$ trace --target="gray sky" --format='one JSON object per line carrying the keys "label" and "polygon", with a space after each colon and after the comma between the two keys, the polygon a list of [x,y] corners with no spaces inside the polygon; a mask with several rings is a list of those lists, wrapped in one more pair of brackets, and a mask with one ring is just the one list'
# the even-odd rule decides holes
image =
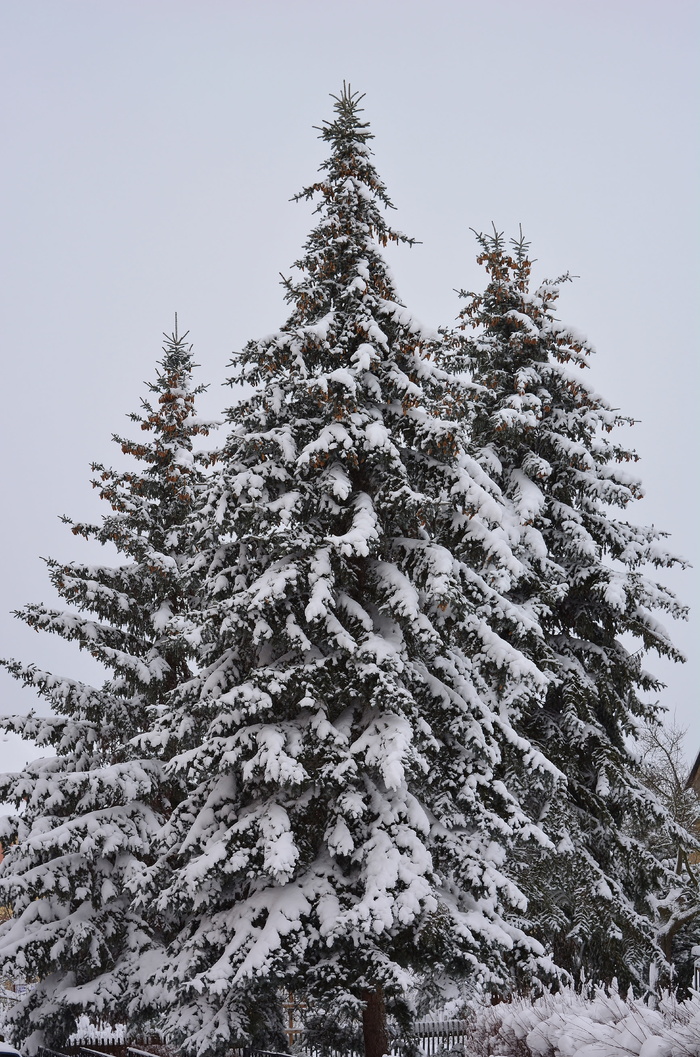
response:
{"label": "gray sky", "polygon": [[[580,275],[562,297],[560,317],[588,335],[598,350],[590,381],[615,406],[641,421],[624,439],[638,448],[647,496],[629,516],[671,532],[671,546],[698,565],[698,135],[698,4],[693,0],[393,0],[220,0],[0,0],[1,237],[0,242],[4,401],[0,482],[6,512],[1,521],[0,652],[86,679],[96,668],[71,647],[27,630],[7,613],[27,601],[52,600],[40,555],[82,559],[94,553],[57,521],[59,514],[96,519],[104,512],[89,485],[89,462],[118,460],[110,433],[129,431],[124,415],[137,408],[175,310],[192,335],[202,380],[212,383],[205,410],[216,415],[230,400],[220,386],[231,351],[279,326],[286,319],[278,273],[287,273],[311,224],[310,206],[289,203],[292,194],[312,180],[325,151],[312,127],[332,114],[328,93],[338,91],[344,78],[362,91],[374,133],[376,162],[398,210],[391,221],[423,244],[389,254],[400,296],[428,324],[450,323],[460,308],[453,288],[484,286],[471,228],[525,229],[541,276]],[[689,730],[688,755],[700,748],[698,609],[691,623],[675,628],[674,639],[691,656],[683,669],[649,662],[669,683],[662,699]],[[26,711],[32,696],[0,672],[0,711]],[[686,602],[698,603],[697,572],[667,578]],[[0,742],[0,764],[13,769],[22,763],[15,740]]]}

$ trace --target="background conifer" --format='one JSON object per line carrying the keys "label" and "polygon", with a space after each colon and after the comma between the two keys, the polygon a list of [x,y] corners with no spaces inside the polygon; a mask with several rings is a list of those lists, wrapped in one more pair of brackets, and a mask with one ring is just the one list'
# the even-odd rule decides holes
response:
{"label": "background conifer", "polygon": [[524,859],[520,880],[527,891],[535,934],[552,950],[558,965],[597,980],[644,981],[650,962],[662,959],[656,937],[658,900],[678,886],[664,864],[634,834],[652,827],[673,842],[681,839],[672,819],[644,788],[633,743],[641,724],[653,719],[658,711],[646,695],[662,685],[642,667],[647,652],[682,660],[654,611],[682,618],[684,609],[668,589],[648,577],[648,568],[667,568],[679,563],[663,546],[663,532],[633,525],[618,515],[644,493],[630,469],[637,455],[614,438],[614,431],[633,422],[610,407],[582,377],[593,349],[588,342],[554,316],[560,289],[569,276],[531,288],[529,248],[521,237],[509,246],[495,228],[493,235],[477,235],[489,281],[483,294],[469,294],[461,318],[468,364],[478,388],[470,416],[473,443],[484,469],[496,479],[521,522],[521,540],[516,552],[527,571],[509,597],[535,611],[544,633],[532,657],[551,679],[544,704],[524,713],[518,727],[567,777],[566,795],[532,803],[533,786],[522,791],[533,815],[547,815],[545,826],[558,851]]}

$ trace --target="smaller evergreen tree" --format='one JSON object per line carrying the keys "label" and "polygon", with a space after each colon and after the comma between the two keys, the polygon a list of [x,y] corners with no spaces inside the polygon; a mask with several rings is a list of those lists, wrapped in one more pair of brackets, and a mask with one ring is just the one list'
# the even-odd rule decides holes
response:
{"label": "smaller evergreen tree", "polygon": [[14,804],[15,813],[0,820],[0,837],[5,855],[0,871],[0,901],[12,906],[12,917],[0,926],[0,957],[5,973],[37,982],[8,1015],[9,1030],[32,1053],[39,1045],[64,1046],[80,1014],[128,1022],[133,1030],[148,1019],[155,996],[147,984],[162,944],[157,917],[147,920],[135,900],[159,830],[182,795],[178,776],[165,776],[160,751],[144,738],[172,689],[189,676],[190,645],[174,628],[174,621],[187,604],[193,504],[204,479],[205,455],[193,452],[193,438],[208,433],[208,425],[195,417],[195,400],[202,387],[192,386],[192,348],[176,330],[166,341],[156,381],[148,385],[155,399],[142,401],[142,412],[130,416],[148,436],[138,440],[113,438],[142,468],[119,471],[94,463],[94,485],[113,510],[97,525],[67,522],[76,535],[114,546],[124,562],[115,566],[47,561],[50,579],[69,611],[32,603],[16,614],[30,626],[74,642],[101,662],[111,677],[99,688],[16,661],[2,661],[11,674],[50,703],[53,714],[3,717],[2,726],[56,753],[30,763],[20,773],[0,775],[0,799]]}
{"label": "smaller evergreen tree", "polygon": [[672,871],[633,834],[652,827],[674,841],[682,838],[666,810],[646,791],[632,745],[641,724],[654,718],[656,710],[645,696],[662,685],[641,666],[646,652],[683,660],[654,614],[655,609],[680,618],[686,612],[668,589],[649,578],[645,567],[666,568],[679,563],[663,546],[663,534],[652,527],[638,527],[615,515],[643,495],[639,482],[626,468],[638,457],[610,436],[616,428],[632,423],[607,405],[581,377],[593,349],[586,340],[555,318],[560,287],[569,276],[531,288],[531,262],[522,235],[509,249],[496,229],[492,235],[477,235],[489,281],[483,294],[469,294],[459,322],[467,334],[461,348],[477,385],[470,423],[478,461],[494,476],[520,521],[520,543],[514,548],[525,572],[508,597],[536,613],[543,632],[531,656],[551,680],[544,705],[524,711],[515,726],[566,776],[566,793],[548,803],[539,790],[523,786],[522,794],[532,816],[542,819],[558,850],[525,857],[516,875],[529,896],[532,928],[567,970],[601,980],[643,981],[650,962],[663,960],[655,935],[658,900],[677,887]]}

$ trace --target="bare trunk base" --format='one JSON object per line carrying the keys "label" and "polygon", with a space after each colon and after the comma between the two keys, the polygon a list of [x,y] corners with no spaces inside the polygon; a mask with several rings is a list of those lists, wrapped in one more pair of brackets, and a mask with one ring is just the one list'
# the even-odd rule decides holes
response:
{"label": "bare trunk base", "polygon": [[363,1025],[364,1051],[365,1057],[384,1057],[388,1052],[388,1041],[385,1000],[382,990],[379,986],[376,990],[366,992],[363,996],[365,1003],[363,1014]]}

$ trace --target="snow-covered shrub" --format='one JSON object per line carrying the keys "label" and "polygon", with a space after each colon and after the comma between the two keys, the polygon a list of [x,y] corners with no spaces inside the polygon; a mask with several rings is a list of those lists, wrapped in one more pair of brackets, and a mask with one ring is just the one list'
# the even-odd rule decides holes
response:
{"label": "snow-covered shrub", "polygon": [[588,994],[580,994],[568,989],[533,1000],[521,998],[477,1011],[469,1057],[700,1057],[700,995],[684,1002],[679,1002],[671,995],[665,995],[655,1009],[630,995],[625,999],[613,988],[609,991],[597,988]]}

